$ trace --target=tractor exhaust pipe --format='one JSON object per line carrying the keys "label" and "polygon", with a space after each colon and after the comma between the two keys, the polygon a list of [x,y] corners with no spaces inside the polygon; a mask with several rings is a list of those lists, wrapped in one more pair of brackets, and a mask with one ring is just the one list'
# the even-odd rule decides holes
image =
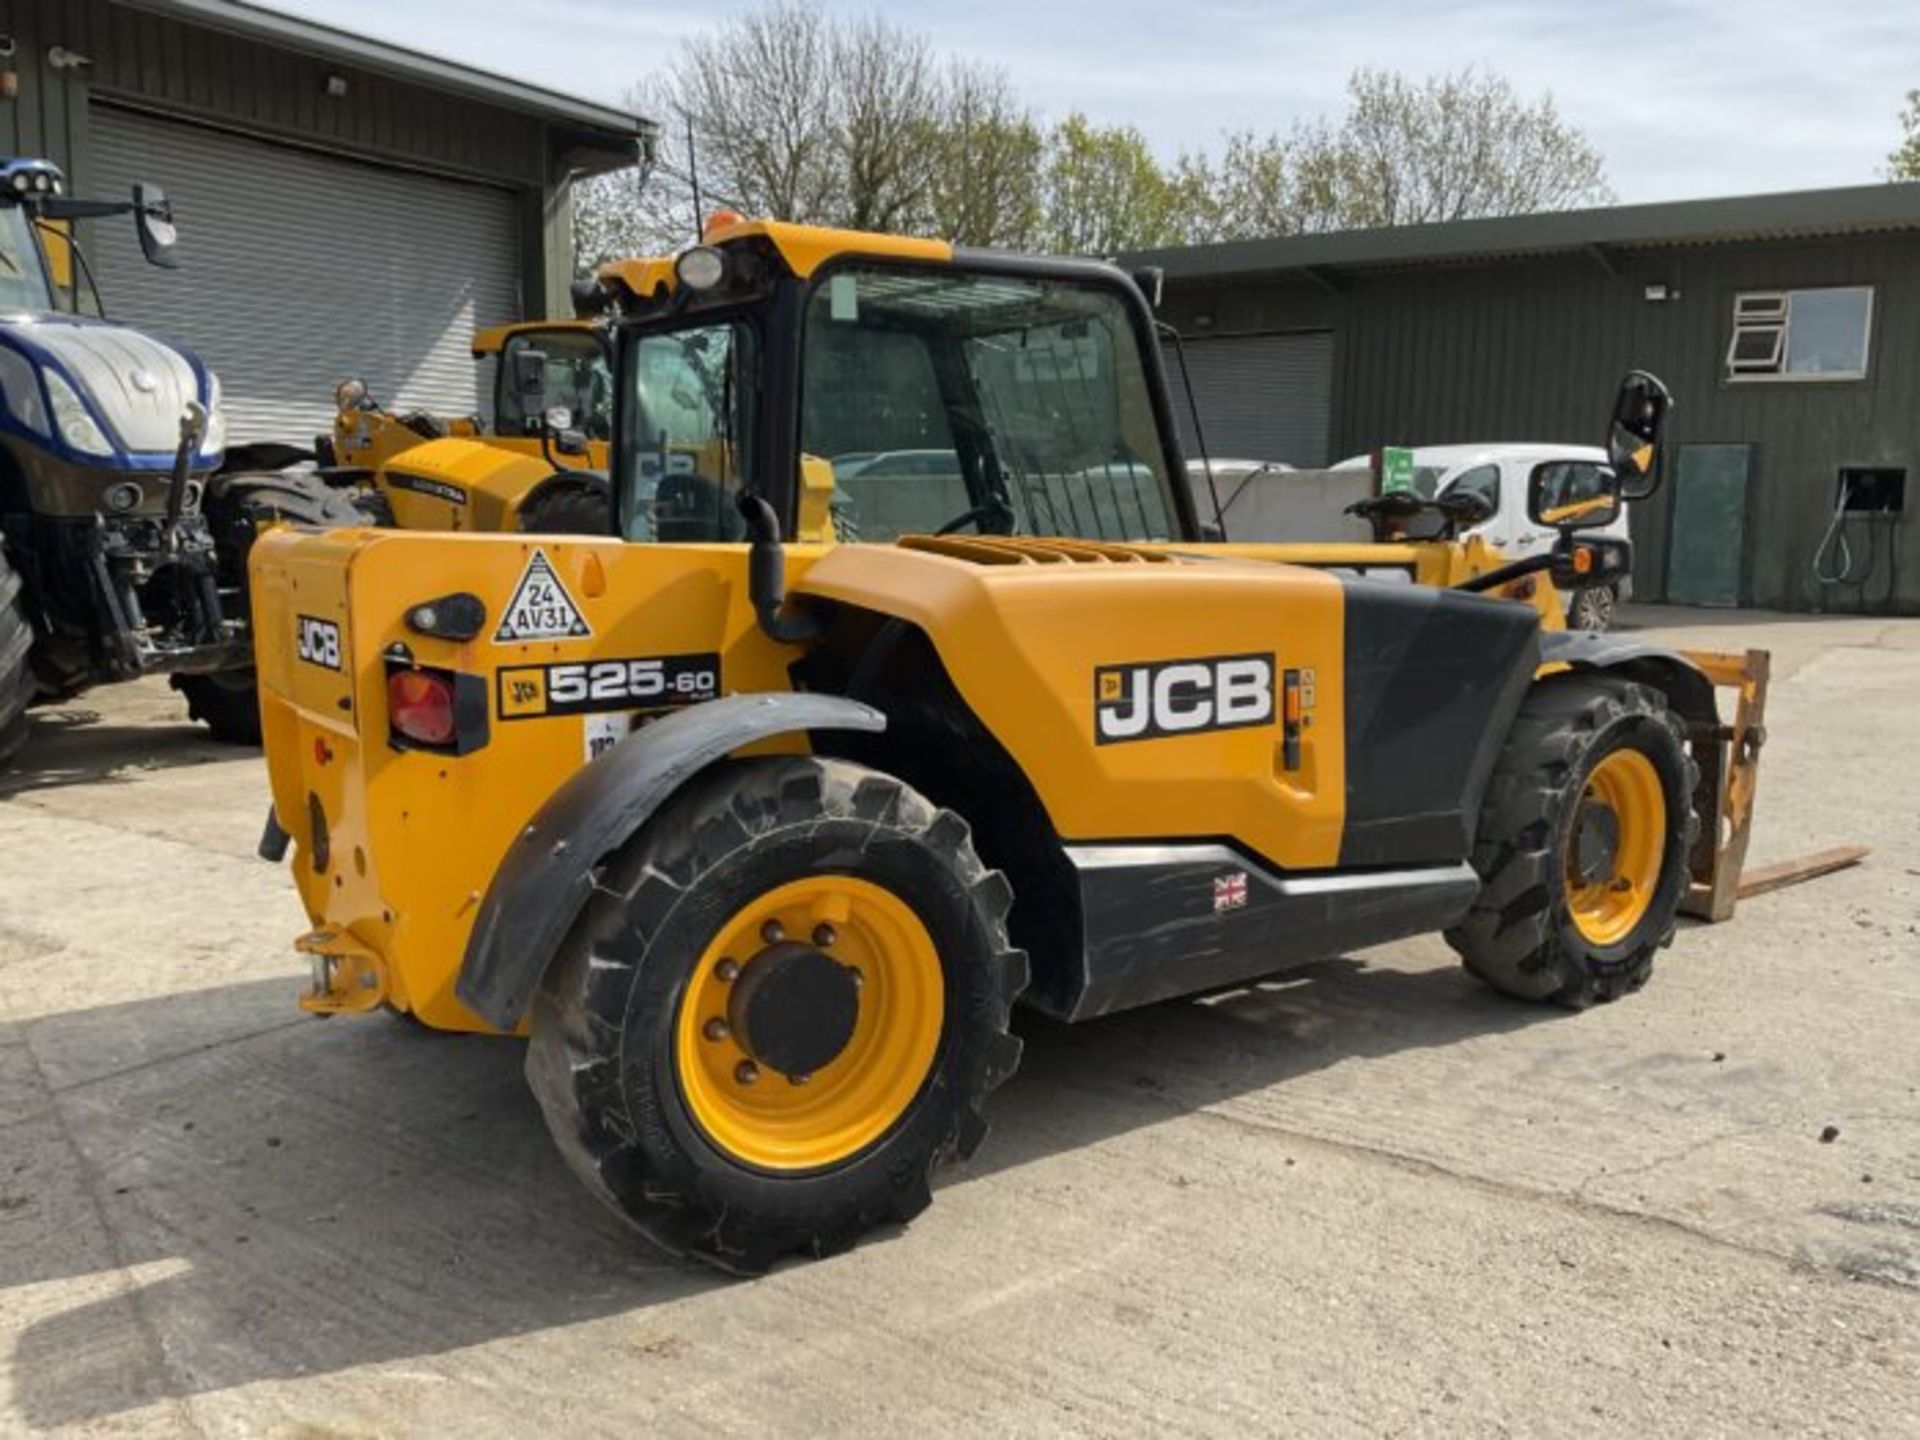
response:
{"label": "tractor exhaust pipe", "polygon": [[178,524],[183,513],[192,463],[208,424],[208,412],[198,401],[189,400],[183,408],[180,424],[180,442],[175,454],[168,492],[164,531],[168,548],[176,548]]}
{"label": "tractor exhaust pipe", "polygon": [[748,582],[749,596],[762,631],[777,643],[802,644],[816,640],[822,631],[816,618],[804,612],[786,613],[783,608],[785,599],[784,556],[779,520],[770,504],[758,493],[743,490],[736,503],[750,540]]}

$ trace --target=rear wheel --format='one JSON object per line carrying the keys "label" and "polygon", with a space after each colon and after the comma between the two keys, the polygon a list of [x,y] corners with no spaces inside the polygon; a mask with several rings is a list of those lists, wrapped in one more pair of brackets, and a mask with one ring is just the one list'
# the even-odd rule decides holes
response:
{"label": "rear wheel", "polygon": [[[205,512],[215,543],[220,586],[225,593],[238,595],[247,604],[247,557],[260,528],[279,521],[328,529],[367,524],[369,519],[348,493],[331,487],[311,470],[229,472],[215,477],[207,489]],[[190,717],[205,724],[216,740],[237,745],[259,745],[262,737],[255,670],[248,668],[212,674],[174,676],[171,683],[187,700]]]}
{"label": "rear wheel", "polygon": [[1671,942],[1697,824],[1691,808],[1697,770],[1686,752],[1682,728],[1658,691],[1637,684],[1592,676],[1567,676],[1539,682],[1524,704],[1486,791],[1473,857],[1483,888],[1468,916],[1445,936],[1473,974],[1505,994],[1581,1007],[1639,989],[1649,977],[1657,950]]}
{"label": "rear wheel", "polygon": [[986,1131],[979,1105],[1016,1067],[1020,1044],[1008,1034],[1010,1005],[1026,981],[1026,958],[1009,946],[1004,925],[1011,890],[975,856],[965,823],[889,776],[841,761],[779,758],[727,763],[710,772],[659,814],[610,866],[591,909],[544,980],[533,1007],[527,1074],[561,1152],[594,1192],[661,1246],[739,1273],[758,1273],[785,1253],[830,1254],[877,1227],[908,1221],[930,1202],[930,1171],[949,1156],[969,1154]]}
{"label": "rear wheel", "polygon": [[29,662],[34,636],[25,608],[22,578],[0,551],[0,766],[11,760],[25,742],[28,730],[27,708],[36,693],[36,685]]}

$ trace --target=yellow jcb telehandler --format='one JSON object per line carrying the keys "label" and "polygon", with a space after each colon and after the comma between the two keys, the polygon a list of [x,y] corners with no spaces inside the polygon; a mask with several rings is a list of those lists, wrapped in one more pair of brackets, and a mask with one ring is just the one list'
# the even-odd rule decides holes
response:
{"label": "yellow jcb telehandler", "polygon": [[[1134,280],[1108,265],[971,251],[932,242],[731,219],[679,256],[609,266],[590,296],[613,351],[612,535],[594,538],[275,530],[254,547],[252,576],[273,806],[262,853],[287,854],[311,920],[312,1012],[396,1009],[433,1028],[526,1034],[528,1075],[561,1152],[593,1191],[663,1247],[747,1274],[788,1253],[825,1254],[925,1207],[933,1168],[981,1142],[984,1101],[1016,1068],[1015,1001],[1073,1021],[1247,980],[1363,946],[1441,930],[1473,975],[1507,994],[1577,1007],[1643,986],[1693,879],[1711,879],[1721,828],[1719,775],[1750,761],[1720,722],[1712,677],[1691,657],[1628,637],[1567,634],[1555,590],[1614,579],[1619,549],[1589,536],[1652,470],[1668,394],[1651,376],[1628,376],[1609,425],[1615,471],[1534,475],[1531,510],[1564,534],[1553,555],[1508,564],[1481,545],[1235,546],[1205,528],[1185,481],[1149,307]],[[836,541],[835,506],[863,541]],[[952,467],[883,459],[933,453]]]}
{"label": "yellow jcb telehandler", "polygon": [[345,379],[335,390],[335,425],[315,445],[320,471],[334,486],[353,492],[372,520],[411,530],[605,533],[609,529],[608,442],[611,432],[611,379],[604,333],[582,321],[535,321],[480,330],[471,341],[474,360],[493,364],[493,420],[490,428],[481,417],[387,410],[358,378]]}

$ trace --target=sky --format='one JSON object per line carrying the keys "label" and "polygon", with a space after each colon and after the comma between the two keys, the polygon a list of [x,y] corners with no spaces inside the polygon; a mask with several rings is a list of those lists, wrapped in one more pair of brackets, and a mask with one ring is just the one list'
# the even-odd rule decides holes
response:
{"label": "sky", "polygon": [[[1598,144],[1621,201],[1636,202],[1869,183],[1882,180],[1906,92],[1920,87],[1920,11],[1911,0],[1645,0],[1630,4],[1473,0],[1450,4],[1402,0],[1162,0],[895,0],[887,5],[825,0],[825,9],[853,16],[878,12],[927,36],[939,50],[1001,66],[1034,109],[1048,118],[1082,110],[1098,123],[1135,125],[1167,159],[1184,149],[1217,148],[1224,132],[1286,130],[1296,119],[1340,112],[1346,76],[1361,65],[1421,76],[1474,64],[1503,73],[1528,97],[1550,90],[1561,112]],[[632,82],[670,60],[680,40],[747,6],[625,0],[266,0],[275,8],[588,98],[617,104]]]}

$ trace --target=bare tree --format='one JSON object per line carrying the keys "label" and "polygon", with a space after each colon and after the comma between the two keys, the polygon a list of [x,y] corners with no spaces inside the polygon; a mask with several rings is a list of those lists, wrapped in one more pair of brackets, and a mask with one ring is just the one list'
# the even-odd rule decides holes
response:
{"label": "bare tree", "polygon": [[926,219],[929,232],[963,244],[1026,250],[1036,245],[1041,223],[1040,162],[1044,144],[1042,132],[1000,71],[955,62],[946,74],[941,151],[929,191]]}

